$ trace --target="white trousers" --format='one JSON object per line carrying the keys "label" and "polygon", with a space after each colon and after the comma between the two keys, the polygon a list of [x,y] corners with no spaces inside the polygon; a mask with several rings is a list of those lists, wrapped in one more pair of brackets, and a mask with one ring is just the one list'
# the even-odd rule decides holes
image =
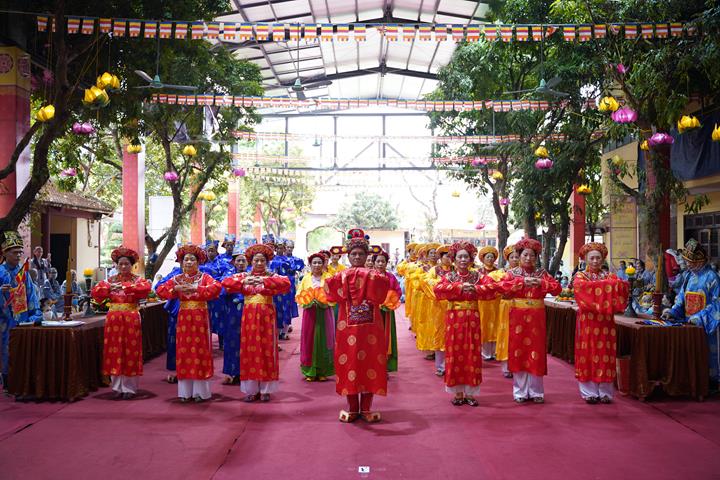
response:
{"label": "white trousers", "polygon": [[513,372],[513,392],[514,398],[526,398],[524,399],[540,397],[544,399],[544,391],[543,376],[538,376],[525,372]]}
{"label": "white trousers", "polygon": [[475,396],[479,395],[480,391],[480,386],[461,385],[457,385],[452,387],[446,386],[445,389],[447,393],[457,394],[458,393],[462,393],[467,396]]}
{"label": "white trousers", "polygon": [[212,395],[209,380],[178,379],[178,397],[190,399],[191,398],[199,397],[205,400],[210,399]]}
{"label": "white trousers", "polygon": [[503,374],[508,373],[509,373],[508,364],[507,360],[501,362],[501,366]]}
{"label": "white trousers", "polygon": [[613,398],[614,388],[613,384],[610,382],[604,382],[598,383],[590,381],[586,382],[578,382],[580,393],[583,399],[587,399],[593,397],[599,398],[604,397]]}
{"label": "white trousers", "polygon": [[273,393],[277,391],[279,387],[279,382],[277,381],[264,382],[253,380],[241,380],[240,386],[241,390],[248,395],[254,395],[258,393],[264,394],[268,394]]}
{"label": "white trousers", "polygon": [[111,376],[111,386],[113,391],[120,393],[129,393],[136,394],[138,389],[139,383],[139,376],[130,376]]}
{"label": "white trousers", "polygon": [[436,370],[445,371],[445,352],[443,351],[435,351],[435,366]]}
{"label": "white trousers", "polygon": [[482,355],[485,360],[489,360],[490,359],[494,356],[495,352],[495,342],[483,342],[482,345]]}

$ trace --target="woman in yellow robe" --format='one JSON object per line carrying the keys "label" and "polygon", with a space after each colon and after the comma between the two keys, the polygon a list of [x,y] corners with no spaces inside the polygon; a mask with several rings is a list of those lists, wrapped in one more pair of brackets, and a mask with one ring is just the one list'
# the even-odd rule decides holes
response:
{"label": "woman in yellow robe", "polygon": [[417,259],[415,251],[417,246],[415,243],[409,243],[406,248],[407,258],[401,261],[396,268],[397,274],[404,278],[405,316],[411,323],[410,328],[412,331],[412,318],[411,320],[412,313],[413,293],[408,280],[408,276],[415,267],[415,263]]}
{"label": "woman in yellow robe", "polygon": [[418,350],[426,353],[425,360],[434,360],[435,356],[434,349],[431,341],[432,327],[432,310],[434,302],[433,298],[427,295],[423,287],[426,275],[437,263],[437,249],[441,245],[436,243],[427,243],[421,251],[421,256],[424,252],[424,260],[412,276],[415,282],[415,291],[417,298],[417,308],[414,312],[417,318],[415,319],[416,345]]}
{"label": "woman in yellow robe", "polygon": [[[496,360],[501,362],[503,375],[506,379],[514,377],[508,368],[508,349],[509,327],[509,316],[512,299],[508,299],[501,297],[498,310],[496,334],[495,355]],[[514,249],[512,245],[507,245],[503,251],[503,255],[506,261],[506,269],[496,269],[488,275],[496,282],[501,280],[505,274],[505,270],[509,270],[519,265],[519,255]]]}
{"label": "woman in yellow robe", "polygon": [[[491,360],[495,355],[495,347],[497,332],[498,315],[500,302],[500,294],[496,298],[489,300],[479,300],[479,310],[481,322],[482,348],[482,355],[485,360]],[[498,257],[498,251],[495,247],[487,246],[479,250],[478,257],[481,263],[480,270],[482,274],[488,275],[497,270],[495,263]]]}
{"label": "woman in yellow robe", "polygon": [[449,254],[449,245],[443,245],[437,249],[437,254],[440,258],[440,264],[430,269],[427,273],[422,284],[423,290],[430,302],[430,310],[428,340],[428,345],[434,350],[436,375],[442,377],[445,372],[445,317],[447,306],[447,300],[438,300],[435,295],[434,290],[435,285],[441,281],[447,274],[453,271],[453,261]]}

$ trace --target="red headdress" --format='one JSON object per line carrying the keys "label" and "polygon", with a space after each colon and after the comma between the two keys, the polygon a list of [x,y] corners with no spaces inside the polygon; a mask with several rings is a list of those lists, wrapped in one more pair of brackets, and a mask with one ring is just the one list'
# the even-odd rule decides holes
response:
{"label": "red headdress", "polygon": [[181,264],[186,254],[191,254],[195,256],[198,262],[198,264],[202,264],[206,262],[207,256],[204,250],[200,247],[196,245],[189,243],[178,247],[176,254],[176,261]]}
{"label": "red headdress", "polygon": [[477,248],[472,243],[465,241],[460,241],[452,244],[449,249],[448,253],[453,259],[459,251],[463,250],[467,251],[471,259],[475,258],[477,254]]}
{"label": "red headdress", "polygon": [[326,256],[326,255],[323,251],[319,251],[308,256],[307,261],[308,259],[308,264],[311,264],[313,259],[316,258],[320,258],[323,262],[323,263],[327,261],[330,255]]}
{"label": "red headdress", "polygon": [[329,250],[320,250],[318,253],[324,256],[326,261],[329,260],[332,254],[331,253]]}
{"label": "red headdress", "polygon": [[128,258],[133,265],[139,260],[139,256],[137,252],[129,248],[121,246],[111,251],[111,259],[116,263],[123,257]]}
{"label": "red headdress", "polygon": [[366,252],[370,252],[369,240],[369,236],[365,234],[363,230],[358,228],[355,228],[348,231],[345,244],[345,250],[348,252],[356,248],[361,248]]}
{"label": "red headdress", "polygon": [[245,255],[248,262],[251,263],[253,258],[256,254],[263,254],[268,262],[275,256],[274,249],[271,245],[265,244],[256,244],[246,248]]}
{"label": "red headdress", "polygon": [[604,244],[596,242],[590,242],[582,246],[579,251],[578,254],[580,258],[585,259],[586,255],[592,251],[596,251],[600,252],[603,259],[607,257],[608,253],[608,249]]}
{"label": "red headdress", "polygon": [[535,255],[540,255],[542,251],[542,246],[540,242],[534,239],[528,238],[524,238],[515,244],[514,248],[518,253],[522,253],[523,250],[527,249],[531,249],[537,254]]}

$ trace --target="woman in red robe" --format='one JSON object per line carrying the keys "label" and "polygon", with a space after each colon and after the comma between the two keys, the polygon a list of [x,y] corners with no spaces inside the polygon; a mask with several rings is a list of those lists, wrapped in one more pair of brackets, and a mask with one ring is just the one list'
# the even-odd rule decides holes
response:
{"label": "woman in red robe", "polygon": [[468,242],[455,242],[450,248],[448,255],[454,259],[456,269],[446,274],[434,288],[435,297],[439,300],[448,300],[445,316],[445,377],[446,392],[455,394],[451,404],[458,406],[465,404],[475,407],[479,405],[475,397],[479,394],[482,377],[482,343],[481,320],[477,301],[495,298],[495,292],[489,277],[483,275],[477,270],[469,270],[477,253],[475,246]]}
{"label": "woman in red robe", "polygon": [[513,373],[513,393],[516,403],[523,403],[529,399],[536,403],[544,403],[544,395],[543,376],[547,374],[546,343],[546,324],[544,298],[547,294],[558,295],[561,290],[560,284],[543,269],[536,269],[537,258],[543,249],[539,241],[532,239],[524,239],[515,244],[515,249],[520,255],[520,266],[510,269],[498,284],[498,288],[512,301],[509,316],[508,370]]}
{"label": "woman in red robe", "polygon": [[270,399],[270,394],[278,390],[279,370],[277,315],[272,296],[288,293],[291,287],[290,280],[285,276],[274,274],[268,271],[267,266],[274,256],[274,250],[270,245],[258,244],[246,249],[245,255],[251,266],[251,271],[239,273],[223,279],[222,284],[229,293],[240,293],[244,295],[244,308],[241,321],[240,344],[240,388],[246,395],[244,401],[249,402],[262,401],[267,403]]}
{"label": "woman in red robe", "polygon": [[573,281],[575,297],[578,305],[575,347],[575,375],[578,381],[581,396],[588,404],[611,403],[613,395],[613,384],[616,374],[616,356],[617,340],[614,314],[624,311],[629,291],[629,284],[612,273],[601,271],[602,264],[608,253],[604,244],[593,242],[584,245],[579,252],[579,257],[585,259],[587,269],[576,273]]}
{"label": "woman in red robe", "polygon": [[178,248],[175,259],[181,263],[183,272],[158,287],[156,292],[159,297],[167,300],[180,299],[176,333],[176,357],[178,388],[178,396],[183,403],[193,398],[197,403],[211,398],[210,379],[213,375],[213,364],[210,327],[207,301],[218,298],[222,289],[221,285],[209,275],[199,271],[199,265],[205,262],[207,257],[203,249],[195,245],[188,244]]}
{"label": "woman in red robe", "polygon": [[103,375],[110,375],[112,388],[116,393],[116,397],[126,399],[135,397],[138,387],[138,377],[143,374],[142,342],[141,320],[138,308],[138,302],[147,297],[151,289],[150,281],[135,275],[130,271],[139,258],[138,252],[122,246],[112,251],[111,258],[117,264],[118,274],[96,284],[92,290],[93,299],[99,303],[109,298],[109,312],[106,318],[104,328]]}
{"label": "woman in red robe", "polygon": [[351,267],[338,273],[327,279],[324,286],[328,299],[339,304],[339,316],[337,324],[335,352],[336,391],[339,395],[346,396],[349,410],[342,410],[339,418],[341,422],[350,423],[360,417],[369,422],[381,421],[381,413],[371,411],[373,395],[387,395],[387,346],[382,316],[379,308],[385,301],[391,283],[384,273],[363,268],[369,252],[369,241],[361,229],[351,229],[348,234],[348,239],[344,247],[333,247],[332,254],[348,253]]}

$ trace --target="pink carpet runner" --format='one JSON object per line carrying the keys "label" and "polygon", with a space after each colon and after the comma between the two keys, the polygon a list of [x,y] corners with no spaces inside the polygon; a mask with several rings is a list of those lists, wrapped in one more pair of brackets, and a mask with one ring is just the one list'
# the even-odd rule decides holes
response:
{"label": "pink carpet runner", "polygon": [[[269,404],[244,404],[238,386],[221,386],[221,375],[215,376],[213,401],[202,404],[181,404],[175,399],[176,386],[165,383],[164,356],[147,363],[138,399],[116,402],[107,387],[75,403],[18,403],[7,397],[0,399],[0,479],[15,479],[255,479],[450,478],[498,479],[513,478],[560,478],[636,479],[715,478],[720,474],[720,401],[716,398],[700,403],[690,400],[663,400],[646,403],[618,396],[612,405],[586,405],[579,397],[571,366],[550,356],[545,405],[512,403],[511,380],[503,379],[498,363],[486,362],[479,408],[453,407],[440,379],[433,375],[433,364],[416,351],[405,319],[399,320],[400,371],[391,375],[388,398],[377,398],[376,407],[385,415],[382,424],[340,424],[336,417],[344,402],[334,393],[334,383],[305,383],[299,371],[299,331],[287,342],[282,342],[281,390]],[[221,371],[222,356],[216,351],[216,371]],[[368,467],[369,474],[359,473],[359,467]]]}

